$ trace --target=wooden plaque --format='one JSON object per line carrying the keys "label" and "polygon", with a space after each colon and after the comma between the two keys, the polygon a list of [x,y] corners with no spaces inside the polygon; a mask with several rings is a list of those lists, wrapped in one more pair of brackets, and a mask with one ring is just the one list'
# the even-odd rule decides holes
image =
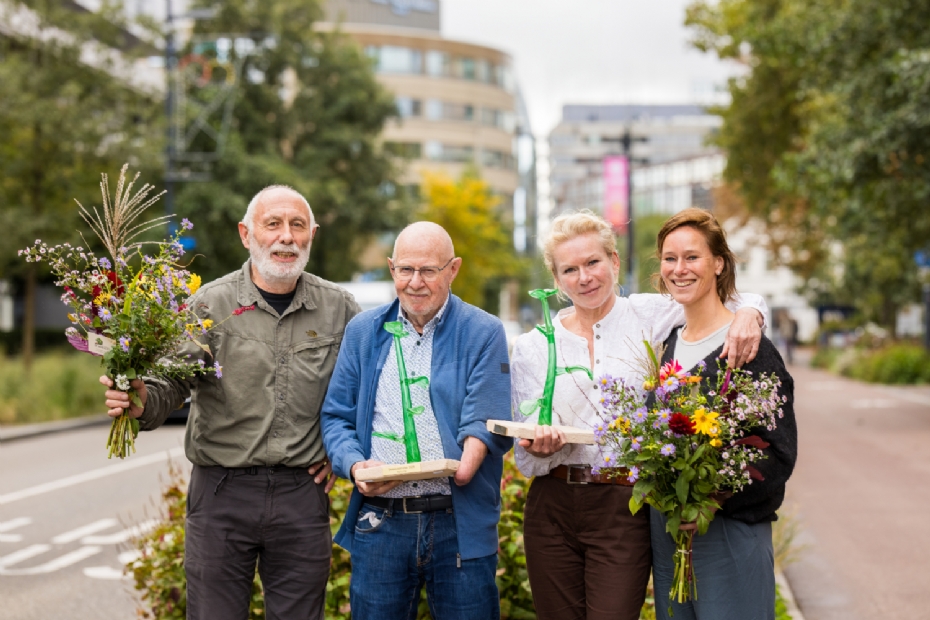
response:
{"label": "wooden plaque", "polygon": [[[521,422],[494,420],[487,420],[487,427],[490,432],[501,435],[523,439],[534,439],[537,424],[529,422]],[[553,429],[561,430],[565,437],[566,443],[594,445],[596,442],[593,431],[570,426],[552,425]]]}
{"label": "wooden plaque", "polygon": [[459,467],[460,461],[451,459],[440,459],[425,462],[396,465],[387,465],[357,470],[354,477],[356,481],[393,481],[397,480],[406,481],[432,479],[453,476]]}

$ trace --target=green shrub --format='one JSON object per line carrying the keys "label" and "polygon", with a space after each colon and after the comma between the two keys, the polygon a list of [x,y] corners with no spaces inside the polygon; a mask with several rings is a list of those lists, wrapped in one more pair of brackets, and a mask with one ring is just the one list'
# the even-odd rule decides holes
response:
{"label": "green shrub", "polygon": [[103,412],[103,388],[97,380],[103,372],[98,358],[85,353],[73,352],[69,353],[53,352],[36,356],[31,372],[27,373],[20,359],[0,356],[0,423],[28,423],[61,419]]}
{"label": "green shrub", "polygon": [[922,347],[911,344],[896,344],[885,348],[862,354],[856,363],[849,367],[844,374],[864,381],[891,384],[910,384],[930,382],[930,354]]}

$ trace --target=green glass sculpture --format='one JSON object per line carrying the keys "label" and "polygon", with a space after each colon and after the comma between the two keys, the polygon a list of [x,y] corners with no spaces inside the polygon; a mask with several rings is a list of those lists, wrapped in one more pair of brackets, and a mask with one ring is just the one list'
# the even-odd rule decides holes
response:
{"label": "green glass sculpture", "polygon": [[522,415],[529,416],[539,408],[539,413],[537,423],[541,425],[552,425],[552,404],[556,377],[565,374],[576,372],[585,372],[592,381],[594,376],[589,368],[582,366],[557,367],[556,361],[555,332],[549,309],[548,298],[558,293],[557,289],[536,289],[529,292],[530,296],[540,300],[545,325],[537,325],[536,328],[546,337],[548,345],[548,358],[547,371],[543,393],[540,399],[521,402],[519,409]]}
{"label": "green glass sculpture", "polygon": [[404,433],[401,437],[393,433],[372,432],[372,435],[386,439],[405,443],[407,463],[420,463],[421,459],[415,425],[414,416],[424,412],[425,406],[412,407],[410,385],[418,385],[428,388],[429,380],[426,376],[408,378],[401,343],[401,338],[408,336],[401,321],[384,323],[384,329],[393,335],[401,391],[403,412]]}

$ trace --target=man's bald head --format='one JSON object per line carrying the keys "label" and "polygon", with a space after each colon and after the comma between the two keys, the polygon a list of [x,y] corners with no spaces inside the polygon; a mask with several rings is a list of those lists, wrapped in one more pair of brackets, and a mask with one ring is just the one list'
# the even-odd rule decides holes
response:
{"label": "man's bald head", "polygon": [[394,246],[393,256],[389,261],[396,292],[406,317],[420,333],[428,322],[438,313],[449,297],[452,282],[458,273],[462,260],[455,257],[453,244],[450,235],[440,226],[431,222],[417,222],[404,229],[398,236]]}
{"label": "man's bald head", "polygon": [[427,249],[448,258],[454,257],[454,246],[451,238],[444,228],[432,222],[423,221],[411,224],[401,231],[395,242],[392,258],[396,260],[399,250],[402,252],[411,248],[418,250]]}
{"label": "man's bald head", "polygon": [[264,203],[272,203],[284,201],[292,201],[296,200],[306,208],[310,219],[311,227],[316,227],[315,218],[308,202],[301,194],[289,186],[283,185],[271,185],[261,190],[253,197],[248,206],[242,222],[250,232],[253,225],[255,213],[259,206]]}

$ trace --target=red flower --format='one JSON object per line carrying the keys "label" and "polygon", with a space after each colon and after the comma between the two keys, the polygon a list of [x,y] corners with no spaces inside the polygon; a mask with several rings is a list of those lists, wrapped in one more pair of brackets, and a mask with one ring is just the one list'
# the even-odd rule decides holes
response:
{"label": "red flower", "polygon": [[251,304],[253,305],[238,308],[234,310],[233,310],[232,314],[238,316],[242,314],[243,312],[248,311],[254,310],[256,308],[255,304]]}
{"label": "red flower", "polygon": [[[122,282],[114,271],[106,271],[106,279],[111,283],[110,292],[115,296],[120,298],[123,296],[125,289]],[[99,286],[93,286],[92,293],[94,300],[102,293],[104,292],[104,289]],[[96,302],[94,305],[97,306]]]}
{"label": "red flower", "polygon": [[688,416],[682,413],[673,413],[669,420],[669,429],[673,432],[680,435],[691,435],[695,433],[695,425]]}

